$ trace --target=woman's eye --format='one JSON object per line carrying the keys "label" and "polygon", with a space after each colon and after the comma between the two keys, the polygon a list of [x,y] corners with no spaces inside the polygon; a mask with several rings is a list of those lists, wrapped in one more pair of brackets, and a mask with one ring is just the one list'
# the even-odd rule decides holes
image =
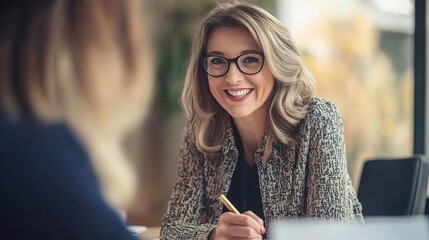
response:
{"label": "woman's eye", "polygon": [[215,57],[211,59],[210,62],[213,66],[214,65],[226,64],[226,63],[225,59],[219,57]]}
{"label": "woman's eye", "polygon": [[242,61],[245,63],[258,63],[259,61],[259,59],[255,57],[247,57]]}

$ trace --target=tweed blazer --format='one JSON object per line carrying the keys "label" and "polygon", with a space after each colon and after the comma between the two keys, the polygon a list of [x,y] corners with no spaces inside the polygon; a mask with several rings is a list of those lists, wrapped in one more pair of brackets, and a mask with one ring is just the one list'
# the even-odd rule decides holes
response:
{"label": "tweed blazer", "polygon": [[[267,130],[258,150],[255,154],[255,162],[258,171],[261,197],[267,230],[274,220],[305,217],[318,218],[342,222],[354,222],[363,220],[361,206],[357,198],[347,171],[343,126],[338,110],[331,102],[316,98],[311,102],[307,115],[300,123],[297,143],[292,145],[285,145],[274,139],[271,144],[272,152],[265,162],[261,161],[267,144]],[[178,174],[161,228],[161,239],[207,239],[210,232],[216,225],[222,212],[222,203],[217,199],[220,194],[227,194],[238,158],[238,152],[235,142],[232,128],[228,127],[221,153],[218,158],[213,160],[197,150],[194,136],[190,128],[185,128],[183,144],[180,153]]]}

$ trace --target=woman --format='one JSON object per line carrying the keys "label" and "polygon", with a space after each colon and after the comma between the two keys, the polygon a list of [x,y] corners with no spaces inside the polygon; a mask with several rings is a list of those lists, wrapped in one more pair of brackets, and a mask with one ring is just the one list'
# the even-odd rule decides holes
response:
{"label": "woman", "polygon": [[[266,230],[273,221],[279,219],[305,217],[320,218],[344,222],[362,221],[361,207],[354,192],[347,171],[342,121],[334,104],[314,97],[314,79],[304,65],[287,29],[276,19],[266,11],[248,3],[233,4],[220,4],[205,20],[194,38],[193,47],[182,96],[183,107],[188,121],[180,154],[178,177],[162,224],[161,239],[260,239],[267,236]],[[223,193],[242,214],[235,214],[227,210],[217,198]]]}
{"label": "woman", "polygon": [[148,106],[152,83],[152,69],[147,38],[142,29],[141,8],[138,0],[94,0],[89,1],[35,0],[31,1],[1,1],[0,54],[0,198],[1,226],[0,239],[134,239],[125,226],[124,222],[112,208],[126,208],[133,198],[135,183],[134,175],[120,146],[124,134],[139,123]]}

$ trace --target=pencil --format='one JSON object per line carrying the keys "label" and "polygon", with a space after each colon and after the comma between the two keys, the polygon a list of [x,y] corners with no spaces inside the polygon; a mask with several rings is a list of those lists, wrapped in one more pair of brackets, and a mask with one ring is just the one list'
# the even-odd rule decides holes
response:
{"label": "pencil", "polygon": [[232,204],[222,193],[218,198],[230,211],[236,213],[236,214],[240,214],[240,213]]}

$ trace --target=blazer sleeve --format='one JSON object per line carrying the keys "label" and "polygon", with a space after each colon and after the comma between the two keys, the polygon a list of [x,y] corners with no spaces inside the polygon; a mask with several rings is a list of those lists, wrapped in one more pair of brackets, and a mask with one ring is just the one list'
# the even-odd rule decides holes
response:
{"label": "blazer sleeve", "polygon": [[310,129],[310,144],[308,164],[307,187],[307,204],[306,213],[307,217],[313,217],[344,222],[350,222],[363,221],[361,206],[354,191],[347,169],[343,124],[337,108],[333,104],[324,101],[319,103],[309,111],[310,117],[309,121]]}
{"label": "blazer sleeve", "polygon": [[204,156],[196,147],[194,138],[188,126],[185,130],[184,138],[179,156],[179,164],[176,182],[173,188],[170,200],[165,214],[161,228],[160,239],[207,239],[208,235],[215,225],[206,223],[201,224],[205,209],[204,202]]}

